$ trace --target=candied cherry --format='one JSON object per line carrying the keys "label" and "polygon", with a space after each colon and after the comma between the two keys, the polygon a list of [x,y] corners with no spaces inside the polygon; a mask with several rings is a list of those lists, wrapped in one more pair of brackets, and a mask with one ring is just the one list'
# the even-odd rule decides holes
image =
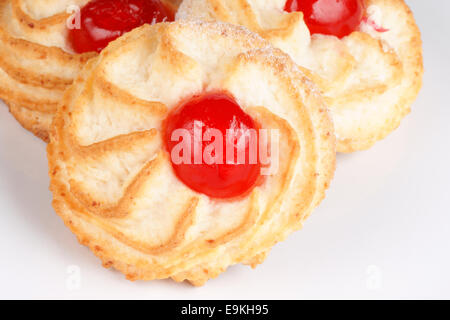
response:
{"label": "candied cherry", "polygon": [[[165,130],[164,137],[166,148],[171,156],[171,160],[176,176],[189,187],[194,190],[214,198],[224,199],[242,196],[248,193],[257,183],[260,176],[261,166],[259,160],[251,160],[250,153],[256,150],[250,147],[250,139],[245,138],[245,143],[238,143],[239,138],[244,134],[249,134],[248,130],[252,130],[258,140],[257,125],[251,117],[243,111],[232,96],[227,93],[208,93],[196,96],[184,102],[169,115],[165,122]],[[185,141],[185,136],[173,136],[179,128],[190,138]],[[238,156],[240,152],[245,152],[245,160],[239,163]],[[181,149],[173,149],[185,142],[189,148]],[[213,142],[222,144],[222,150],[213,148]],[[209,159],[205,158],[205,148],[210,148]],[[213,130],[221,135],[213,135],[207,133]],[[238,133],[231,136],[228,130],[233,130]],[[176,157],[183,157],[186,161],[177,160]],[[234,161],[230,161],[229,154],[233,157]],[[230,146],[227,154],[227,141]]]}
{"label": "candied cherry", "polygon": [[124,34],[146,23],[151,24],[166,21],[174,21],[173,13],[159,0],[92,0],[83,7],[80,12],[80,28],[74,28],[69,30],[68,39],[74,51],[80,53],[95,51],[99,52],[103,49],[112,41]]}
{"label": "candied cherry", "polygon": [[340,38],[344,37],[355,31],[362,21],[364,8],[363,0],[287,0],[285,7],[285,11],[290,12],[300,11],[303,12],[305,22],[312,34],[317,34],[333,35]]}

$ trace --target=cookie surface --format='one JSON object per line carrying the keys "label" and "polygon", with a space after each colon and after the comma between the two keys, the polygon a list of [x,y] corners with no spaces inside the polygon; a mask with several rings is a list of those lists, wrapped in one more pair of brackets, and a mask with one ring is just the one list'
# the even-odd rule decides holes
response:
{"label": "cookie surface", "polygon": [[[0,96],[9,106],[11,112],[22,125],[39,137],[47,141],[51,121],[65,89],[71,84],[81,68],[90,58],[95,57],[97,53],[74,54],[67,39],[67,23],[76,8],[83,7],[90,0],[2,0],[0,4]],[[165,3],[174,10],[178,4],[177,0],[166,0]]]}
{"label": "cookie surface", "polygon": [[368,148],[398,127],[401,121],[410,111],[410,106],[415,99],[421,87],[423,68],[420,32],[409,9],[403,0],[364,0],[364,18],[357,30],[342,39],[332,36],[317,34],[311,35],[301,12],[288,13],[283,10],[287,0],[183,0],[177,15],[177,19],[200,19],[208,21],[223,21],[243,25],[258,33],[291,56],[297,64],[312,71],[310,75],[322,90],[330,107],[332,113],[338,140],[338,151],[351,152]]}
{"label": "cookie surface", "polygon": [[[98,58],[89,61],[71,88],[67,91],[53,124],[48,152],[54,208],[81,243],[87,245],[102,261],[104,266],[117,268],[131,280],[172,278],[177,281],[187,280],[197,286],[225,271],[230,265],[241,263],[255,266],[263,261],[271,247],[299,228],[322,199],[333,175],[335,163],[335,141],[332,124],[325,104],[313,85],[286,55],[261,38],[240,27],[219,23],[184,22],[141,27],[110,44]],[[163,146],[163,123],[167,116],[183,100],[195,94],[225,90],[234,97],[244,111],[253,117],[261,127],[279,131],[279,161],[278,170],[252,189],[250,193],[238,198],[220,201],[193,191],[177,178],[172,169],[169,154]]]}
{"label": "cookie surface", "polygon": [[93,54],[76,55],[71,52],[66,40],[66,22],[70,15],[65,10],[72,4],[82,5],[89,1],[72,1],[6,0],[0,2],[0,97],[8,103],[11,112],[22,125],[42,139],[47,140],[50,123],[65,89],[72,83],[73,79],[84,64]]}

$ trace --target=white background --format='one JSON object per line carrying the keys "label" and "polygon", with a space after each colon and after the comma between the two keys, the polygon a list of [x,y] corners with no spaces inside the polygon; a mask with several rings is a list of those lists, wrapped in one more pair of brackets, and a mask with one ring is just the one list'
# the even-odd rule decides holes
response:
{"label": "white background", "polygon": [[[265,263],[254,270],[244,266],[236,266],[199,289],[167,280],[148,282],[129,282],[118,272],[104,269],[88,249],[80,245],[51,208],[45,144],[22,129],[4,107],[0,107],[0,298],[76,298],[192,299],[274,299],[359,298],[363,299],[400,298],[450,298],[450,83],[449,79],[450,65],[450,0],[409,0],[423,34],[426,72],[422,92],[413,107],[413,112],[392,135],[369,151],[348,155],[339,155],[336,175],[325,201],[307,222],[305,228],[274,248]],[[81,275],[79,288],[70,279],[78,269]]]}

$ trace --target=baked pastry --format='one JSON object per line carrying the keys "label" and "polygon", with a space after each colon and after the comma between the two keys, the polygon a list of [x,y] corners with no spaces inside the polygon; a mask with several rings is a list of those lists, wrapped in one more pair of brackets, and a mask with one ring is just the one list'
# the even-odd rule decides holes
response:
{"label": "baked pastry", "polygon": [[423,71],[421,39],[419,30],[409,9],[403,0],[340,0],[336,1],[308,0],[184,0],[179,9],[176,19],[201,19],[209,21],[218,20],[243,25],[258,33],[291,56],[297,64],[312,71],[310,75],[321,89],[326,98],[333,116],[338,144],[338,152],[350,152],[366,149],[395,129],[408,112],[420,89]]}
{"label": "baked pastry", "polygon": [[[50,176],[55,210],[83,244],[88,246],[102,261],[104,266],[119,269],[129,280],[173,278],[177,281],[188,280],[196,286],[222,273],[228,266],[239,263],[255,266],[263,261],[271,247],[299,228],[322,199],[334,172],[335,156],[335,141],[332,124],[325,104],[315,87],[285,54],[245,28],[221,23],[179,22],[140,27],[111,43],[97,58],[90,60],[66,94],[54,120],[48,150]],[[216,148],[209,155],[219,157],[208,163],[207,132],[214,133],[225,134],[232,143],[231,162]],[[240,137],[257,132],[259,147],[252,150],[250,140],[241,145],[227,135],[232,128],[243,130]],[[174,136],[179,129],[187,134],[188,148],[175,153]],[[262,160],[261,153],[253,163],[249,151],[263,150],[270,160]],[[244,159],[241,163],[232,150],[245,150]],[[200,127],[200,147],[196,150],[195,129]],[[177,156],[187,157],[187,162],[177,162]],[[196,163],[197,154],[205,158]],[[213,141],[225,141],[223,136]]]}
{"label": "baked pastry", "polygon": [[[135,20],[126,19],[130,14],[123,11],[123,6],[132,5],[142,8],[149,7],[147,11],[153,9],[160,4],[159,0],[55,0],[1,0],[0,5],[0,96],[9,106],[11,112],[23,126],[44,140],[48,141],[48,132],[54,113],[64,91],[72,82],[74,78],[87,60],[98,54],[91,52],[74,52],[73,43],[69,40],[70,30],[76,30],[77,17],[82,32],[85,26],[83,20],[85,16],[83,10],[88,5],[103,6],[103,11],[98,14],[102,19],[102,27],[108,31],[107,24],[112,22],[107,18],[111,16],[124,20],[119,26],[115,25],[113,34],[108,38],[116,37],[120,34],[120,30],[129,28],[147,22],[152,22],[152,17],[147,17],[136,24],[136,19],[144,10],[132,13]],[[176,8],[177,0],[163,0],[169,16],[173,16],[172,10]],[[114,6],[115,10],[106,11],[105,6]],[[155,22],[164,19],[158,16]],[[93,21],[95,22],[100,19],[96,17]],[[121,10],[121,15],[116,13]]]}

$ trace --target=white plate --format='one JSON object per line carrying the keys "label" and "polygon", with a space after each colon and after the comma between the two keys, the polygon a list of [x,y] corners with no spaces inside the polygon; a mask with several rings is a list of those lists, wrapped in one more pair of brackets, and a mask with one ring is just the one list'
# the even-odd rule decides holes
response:
{"label": "white plate", "polygon": [[232,267],[224,274],[201,288],[193,288],[185,284],[177,284],[171,281],[129,282],[118,272],[104,269],[90,251],[79,244],[52,209],[48,183],[45,144],[22,129],[4,107],[0,105],[0,298],[84,298],[167,299],[259,299],[360,298],[364,299],[397,298],[450,298],[450,150],[450,67],[449,22],[450,2],[445,0],[409,0],[423,34],[426,71],[423,90],[413,108],[413,112],[392,135],[369,151],[338,156],[338,169],[327,198],[306,224],[305,228],[274,248],[266,262],[255,270],[242,266]]}

